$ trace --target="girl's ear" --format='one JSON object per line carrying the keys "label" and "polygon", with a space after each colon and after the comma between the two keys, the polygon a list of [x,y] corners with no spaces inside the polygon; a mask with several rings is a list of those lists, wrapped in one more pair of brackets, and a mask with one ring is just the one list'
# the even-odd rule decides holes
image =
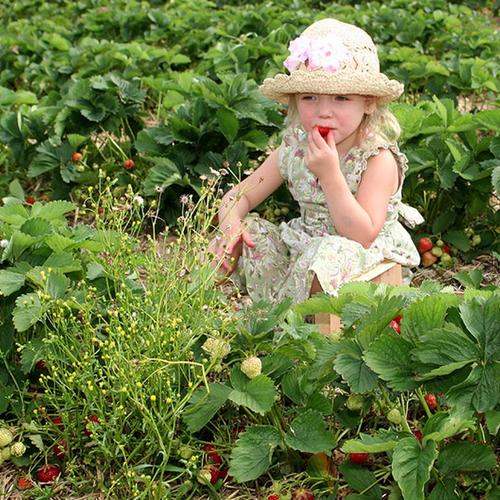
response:
{"label": "girl's ear", "polygon": [[372,114],[377,108],[377,102],[376,97],[367,97],[365,101],[365,114]]}

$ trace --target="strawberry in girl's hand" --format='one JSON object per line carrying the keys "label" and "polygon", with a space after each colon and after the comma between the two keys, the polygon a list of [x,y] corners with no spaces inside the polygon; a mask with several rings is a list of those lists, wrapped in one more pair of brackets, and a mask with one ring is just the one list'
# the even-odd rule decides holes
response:
{"label": "strawberry in girl's hand", "polygon": [[321,136],[322,136],[325,140],[328,134],[331,129],[329,127],[321,126],[317,126],[317,128]]}
{"label": "strawberry in girl's hand", "polygon": [[51,483],[55,481],[59,477],[61,473],[61,469],[58,465],[50,464],[46,464],[39,469],[36,474],[37,480],[42,483]]}

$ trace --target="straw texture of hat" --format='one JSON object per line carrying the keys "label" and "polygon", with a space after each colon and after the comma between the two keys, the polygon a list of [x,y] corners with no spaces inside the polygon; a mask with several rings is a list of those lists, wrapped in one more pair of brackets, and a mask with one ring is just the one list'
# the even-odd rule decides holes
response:
{"label": "straw texture of hat", "polygon": [[283,103],[288,103],[288,99],[291,94],[302,93],[331,94],[354,94],[378,97],[380,102],[388,102],[398,98],[403,92],[403,85],[395,80],[391,80],[381,72],[376,48],[370,36],[360,28],[334,19],[324,19],[314,23],[305,30],[301,36],[291,42],[289,47],[290,55],[284,64],[289,70],[291,75],[279,74],[272,78],[266,78],[260,88],[265,96]]}

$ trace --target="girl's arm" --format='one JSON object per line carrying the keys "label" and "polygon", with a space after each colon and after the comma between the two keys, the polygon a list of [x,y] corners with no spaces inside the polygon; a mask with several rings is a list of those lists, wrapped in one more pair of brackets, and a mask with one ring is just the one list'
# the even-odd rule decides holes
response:
{"label": "girl's arm", "polygon": [[283,180],[279,171],[279,150],[274,150],[257,170],[223,196],[218,214],[219,225],[222,235],[215,238],[212,248],[217,257],[221,262],[222,267],[228,272],[232,272],[241,251],[240,242],[252,247],[256,246],[243,226],[242,221],[247,214],[269,196],[282,184]]}
{"label": "girl's arm", "polygon": [[329,211],[338,234],[358,242],[367,248],[371,245],[377,236],[386,220],[388,203],[392,194],[398,189],[399,181],[399,175],[397,163],[391,152],[387,150],[381,150],[379,154],[369,159],[367,168],[363,174],[356,196],[352,194],[340,169],[338,156],[331,132],[325,142],[316,130],[312,133],[318,135],[311,138],[308,167],[318,178],[325,194]]}

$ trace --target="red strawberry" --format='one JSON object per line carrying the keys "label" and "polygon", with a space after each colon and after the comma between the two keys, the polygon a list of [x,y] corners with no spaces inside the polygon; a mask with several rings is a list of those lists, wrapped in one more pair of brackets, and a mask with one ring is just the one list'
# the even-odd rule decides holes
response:
{"label": "red strawberry", "polygon": [[123,164],[124,168],[127,170],[131,170],[134,168],[135,164],[134,160],[130,159],[126,159]]}
{"label": "red strawberry", "polygon": [[400,324],[396,320],[392,320],[389,325],[390,327],[394,329],[394,330],[398,335],[401,333]]}
{"label": "red strawberry", "polygon": [[331,129],[329,127],[321,126],[317,126],[317,128],[320,134],[323,138],[326,138],[328,134]]}
{"label": "red strawberry", "polygon": [[17,488],[20,490],[25,490],[33,488],[33,484],[31,480],[27,477],[25,476],[21,476],[18,480],[17,484]]}
{"label": "red strawberry", "polygon": [[25,198],[25,202],[30,205],[33,205],[35,202],[36,201],[34,197],[30,196],[28,196]]}
{"label": "red strawberry", "polygon": [[53,446],[53,453],[58,459],[63,460],[66,454],[68,447],[67,443],[65,440],[61,440]]}
{"label": "red strawberry", "polygon": [[58,478],[61,473],[61,469],[58,465],[50,464],[46,464],[39,469],[36,474],[37,480],[42,483],[52,483]]}
{"label": "red strawberry", "polygon": [[209,470],[211,477],[210,482],[212,483],[210,484],[215,484],[221,476],[221,474],[218,468],[214,466],[210,466]]}
{"label": "red strawberry", "polygon": [[442,249],[443,253],[450,254],[450,249],[449,245],[445,244],[442,247]]}
{"label": "red strawberry", "polygon": [[420,239],[418,243],[418,249],[421,254],[425,252],[430,251],[433,247],[432,241],[428,238],[424,237]]}
{"label": "red strawberry", "polygon": [[361,465],[365,464],[369,456],[368,453],[351,453],[349,456],[351,462],[355,463],[356,464]]}
{"label": "red strawberry", "polygon": [[280,500],[280,499],[279,495],[275,494],[272,494],[267,497],[267,500]]}
{"label": "red strawberry", "polygon": [[74,152],[71,158],[73,162],[77,162],[81,161],[82,157],[82,154],[78,152]]}
{"label": "red strawberry", "polygon": [[91,423],[96,423],[96,424],[100,423],[100,419],[95,415],[92,415],[86,418],[88,422],[83,432],[86,436],[90,437],[92,433],[92,427],[93,427]]}
{"label": "red strawberry", "polygon": [[61,430],[65,429],[64,428],[64,425],[61,417],[57,416],[50,419],[53,424],[57,425],[57,427]]}
{"label": "red strawberry", "polygon": [[46,364],[44,360],[38,360],[35,365],[36,369],[41,370],[45,370],[46,368]]}
{"label": "red strawberry", "polygon": [[431,251],[427,251],[422,254],[422,263],[424,267],[428,267],[432,265],[437,261],[437,256],[433,255]]}
{"label": "red strawberry", "polygon": [[413,430],[412,432],[413,434],[421,444],[423,437],[423,436],[422,432],[419,430]]}
{"label": "red strawberry", "polygon": [[207,456],[210,462],[214,464],[219,464],[222,462],[222,458],[220,456],[216,451],[216,447],[214,445],[210,444],[205,444],[203,447],[203,451],[208,452]]}
{"label": "red strawberry", "polygon": [[434,409],[438,406],[438,402],[436,396],[433,394],[429,393],[425,395],[424,398],[429,408],[430,409]]}
{"label": "red strawberry", "polygon": [[295,489],[292,495],[292,500],[314,500],[314,495],[309,489],[302,487]]}

